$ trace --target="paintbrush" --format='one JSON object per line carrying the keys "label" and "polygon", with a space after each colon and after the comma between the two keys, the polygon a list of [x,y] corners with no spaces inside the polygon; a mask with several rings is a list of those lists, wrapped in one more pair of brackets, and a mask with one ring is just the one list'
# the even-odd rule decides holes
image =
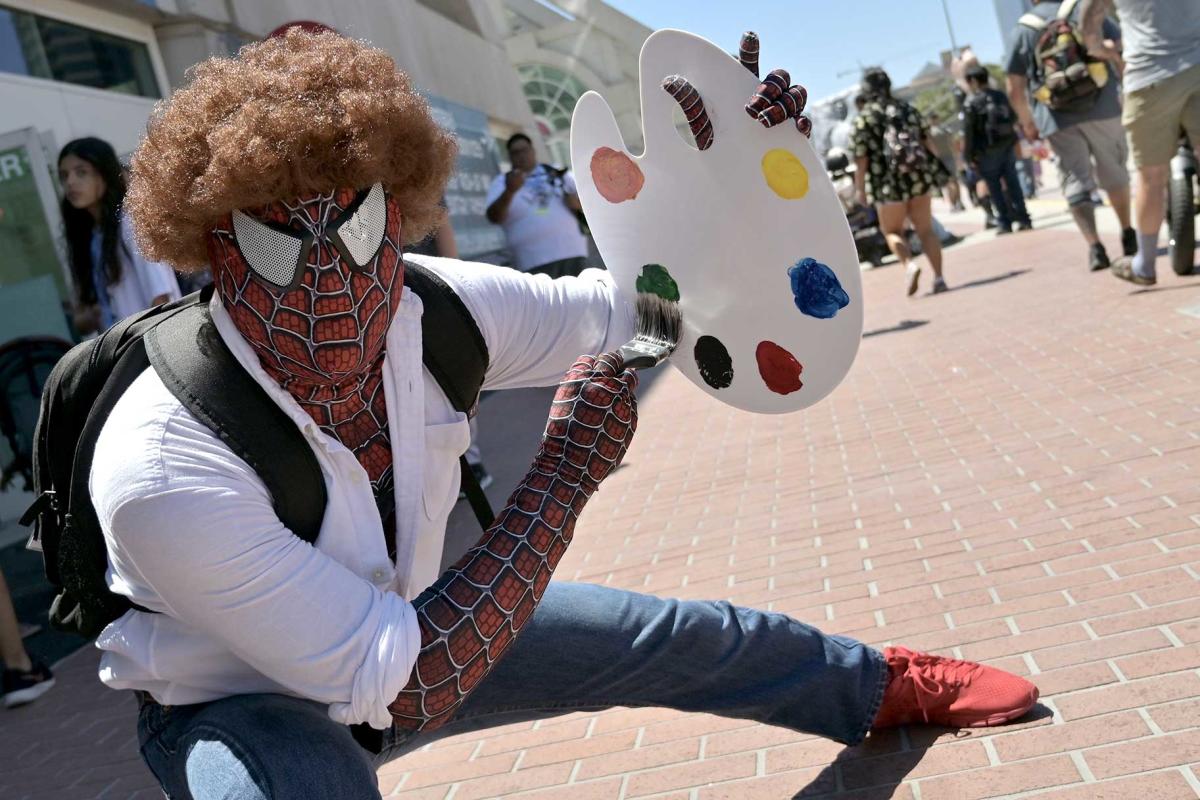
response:
{"label": "paintbrush", "polygon": [[653,292],[638,292],[635,303],[636,323],[636,337],[618,349],[627,369],[643,369],[656,366],[672,354],[678,344],[681,335],[682,319],[678,301],[665,299]]}

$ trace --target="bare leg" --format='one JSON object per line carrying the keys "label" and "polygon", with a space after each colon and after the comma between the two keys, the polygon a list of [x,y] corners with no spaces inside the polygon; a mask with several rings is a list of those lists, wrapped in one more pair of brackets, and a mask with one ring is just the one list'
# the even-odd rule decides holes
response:
{"label": "bare leg", "polygon": [[912,258],[904,232],[904,228],[907,217],[907,209],[905,203],[882,203],[877,206],[880,227],[885,236],[889,248],[900,262],[902,266],[907,267]]}
{"label": "bare leg", "polygon": [[1137,196],[1137,229],[1140,234],[1157,236],[1165,215],[1165,197],[1169,168],[1168,164],[1140,167]]}
{"label": "bare leg", "polygon": [[948,195],[948,200],[956,209],[961,203],[960,189],[956,179],[951,179],[946,186],[946,191]]}
{"label": "bare leg", "polygon": [[1071,213],[1078,228],[1088,244],[1093,245],[1100,241],[1096,229],[1094,207],[1089,200],[1070,207]]}
{"label": "bare leg", "polygon": [[16,617],[8,587],[2,572],[0,572],[0,658],[8,669],[27,670],[32,668],[31,660],[23,645],[18,622]]}
{"label": "bare leg", "polygon": [[1131,227],[1131,193],[1128,185],[1118,189],[1106,191],[1107,196],[1119,220],[1122,230],[1127,229]]}
{"label": "bare leg", "polygon": [[910,199],[907,204],[907,215],[911,220],[921,242],[924,253],[928,259],[935,275],[942,277],[942,253],[940,241],[934,231],[931,210],[931,196],[927,194],[922,196]]}

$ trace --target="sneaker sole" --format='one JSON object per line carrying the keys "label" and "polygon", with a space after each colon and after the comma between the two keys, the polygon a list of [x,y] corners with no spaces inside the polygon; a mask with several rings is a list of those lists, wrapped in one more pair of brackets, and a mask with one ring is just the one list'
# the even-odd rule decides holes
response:
{"label": "sneaker sole", "polygon": [[995,714],[982,720],[975,718],[947,718],[947,724],[952,727],[965,728],[974,728],[1000,726],[1025,716],[1036,704],[1041,692],[1036,692],[1028,704],[1022,707],[1005,712]]}
{"label": "sneaker sole", "polygon": [[907,288],[907,296],[914,296],[918,290],[921,271],[919,269],[910,273]]}
{"label": "sneaker sole", "polygon": [[52,678],[28,688],[10,692],[4,695],[4,706],[10,709],[33,702],[51,689],[56,684],[56,679]]}

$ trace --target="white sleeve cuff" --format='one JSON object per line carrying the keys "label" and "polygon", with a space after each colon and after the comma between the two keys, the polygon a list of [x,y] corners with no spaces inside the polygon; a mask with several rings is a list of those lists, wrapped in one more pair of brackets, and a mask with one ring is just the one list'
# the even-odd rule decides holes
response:
{"label": "white sleeve cuff", "polygon": [[375,640],[375,648],[355,675],[350,703],[331,703],[328,711],[330,718],[339,723],[349,725],[364,723],[382,731],[392,725],[392,718],[388,708],[408,682],[420,649],[420,631],[414,607],[397,594],[385,591],[379,632]]}

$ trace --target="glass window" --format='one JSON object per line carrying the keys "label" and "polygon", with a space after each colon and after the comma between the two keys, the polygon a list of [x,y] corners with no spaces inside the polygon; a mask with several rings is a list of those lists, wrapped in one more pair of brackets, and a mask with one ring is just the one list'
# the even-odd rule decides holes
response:
{"label": "glass window", "polygon": [[562,165],[570,164],[569,137],[570,121],[576,102],[587,89],[581,81],[559,68],[539,64],[519,65],[518,71],[528,103],[550,152],[549,156],[554,163]]}
{"label": "glass window", "polygon": [[53,80],[151,98],[161,97],[153,71],[148,49],[145,44],[60,21],[0,6],[0,71]]}

